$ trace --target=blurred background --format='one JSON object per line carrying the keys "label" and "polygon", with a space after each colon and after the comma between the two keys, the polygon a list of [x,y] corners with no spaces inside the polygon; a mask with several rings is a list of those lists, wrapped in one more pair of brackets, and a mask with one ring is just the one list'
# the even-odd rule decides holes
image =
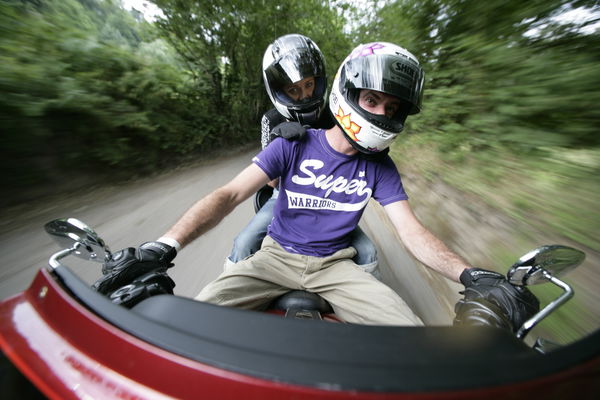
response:
{"label": "blurred background", "polygon": [[[391,152],[402,173],[415,211],[425,224],[473,264],[505,272],[518,257],[540,244],[569,244],[588,253],[587,263],[565,279],[576,287],[576,297],[541,326],[558,342],[570,342],[600,327],[600,211],[600,1],[532,0],[401,0],[397,1],[321,0],[155,0],[0,0],[0,161],[4,189],[0,203],[3,221],[11,220],[19,208],[33,206],[51,194],[68,194],[83,187],[136,179],[200,159],[208,159],[245,146],[259,146],[259,120],[271,106],[263,86],[261,71],[262,52],[274,38],[291,32],[310,36],[326,55],[330,83],[340,62],[359,42],[390,41],[407,48],[420,59],[427,75],[423,112],[409,119],[405,133],[394,144]],[[545,302],[557,295],[556,290],[537,286],[533,291]]]}

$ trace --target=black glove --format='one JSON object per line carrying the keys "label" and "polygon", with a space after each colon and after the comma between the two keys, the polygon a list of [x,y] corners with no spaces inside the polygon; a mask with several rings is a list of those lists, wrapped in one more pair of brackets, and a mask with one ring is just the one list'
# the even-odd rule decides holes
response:
{"label": "black glove", "polygon": [[152,296],[163,294],[173,294],[173,288],[176,286],[174,281],[170,278],[166,272],[153,271],[143,275],[127,285],[123,286],[107,295],[112,302],[116,304],[121,305],[127,308],[131,308],[143,300]]}
{"label": "black glove", "polygon": [[504,276],[498,273],[477,268],[470,268],[464,270],[460,276],[460,280],[465,287],[463,299],[459,300],[455,307],[456,316],[454,320],[454,325],[489,325],[508,329],[515,332],[521,327],[523,323],[534,315],[539,309],[539,301],[526,287],[511,285]]}
{"label": "black glove", "polygon": [[94,283],[93,288],[102,294],[106,294],[132,282],[139,277],[153,271],[165,271],[174,265],[171,261],[174,259],[177,253],[175,248],[160,242],[145,242],[138,249],[130,248],[126,248],[115,253],[110,261],[105,262],[102,271],[104,276]]}
{"label": "black glove", "polygon": [[270,141],[277,137],[281,137],[288,140],[303,140],[306,134],[306,130],[307,126],[303,126],[297,122],[283,122],[273,128],[270,133]]}

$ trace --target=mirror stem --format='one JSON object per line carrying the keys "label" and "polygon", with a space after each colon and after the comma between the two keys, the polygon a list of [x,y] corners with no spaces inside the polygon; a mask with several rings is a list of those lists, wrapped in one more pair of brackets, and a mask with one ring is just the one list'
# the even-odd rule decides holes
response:
{"label": "mirror stem", "polygon": [[75,252],[81,245],[82,244],[76,242],[72,248],[62,250],[52,255],[49,260],[49,264],[52,269],[56,269],[57,267],[61,265],[62,264],[58,261],[65,257]]}
{"label": "mirror stem", "polygon": [[574,295],[573,289],[566,283],[554,277],[546,271],[544,271],[545,277],[553,283],[563,289],[564,293],[541,310],[531,318],[525,322],[516,334],[517,338],[523,339],[533,327],[567,301]]}

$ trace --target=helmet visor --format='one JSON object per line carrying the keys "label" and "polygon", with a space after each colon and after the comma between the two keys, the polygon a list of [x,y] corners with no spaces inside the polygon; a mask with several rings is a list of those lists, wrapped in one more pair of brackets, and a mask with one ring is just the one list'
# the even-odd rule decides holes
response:
{"label": "helmet visor", "polygon": [[410,104],[409,114],[419,113],[421,108],[424,75],[421,67],[415,61],[400,55],[379,55],[359,57],[348,61],[345,66],[345,83],[346,89],[370,89],[382,92],[396,97]]}

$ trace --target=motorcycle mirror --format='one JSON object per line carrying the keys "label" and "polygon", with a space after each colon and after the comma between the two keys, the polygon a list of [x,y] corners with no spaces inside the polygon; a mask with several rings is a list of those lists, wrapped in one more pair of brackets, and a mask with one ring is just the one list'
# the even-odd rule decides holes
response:
{"label": "motorcycle mirror", "polygon": [[83,259],[102,263],[109,259],[111,254],[108,247],[95,231],[79,220],[74,218],[67,218],[63,219],[57,219],[47,223],[45,227],[46,232],[64,249],[73,248],[72,253]]}
{"label": "motorcycle mirror", "polygon": [[507,276],[509,282],[515,285],[532,285],[549,282],[551,277],[558,277],[564,275],[578,266],[585,260],[585,253],[581,251],[567,246],[559,245],[547,245],[535,249],[521,257],[509,270]]}

